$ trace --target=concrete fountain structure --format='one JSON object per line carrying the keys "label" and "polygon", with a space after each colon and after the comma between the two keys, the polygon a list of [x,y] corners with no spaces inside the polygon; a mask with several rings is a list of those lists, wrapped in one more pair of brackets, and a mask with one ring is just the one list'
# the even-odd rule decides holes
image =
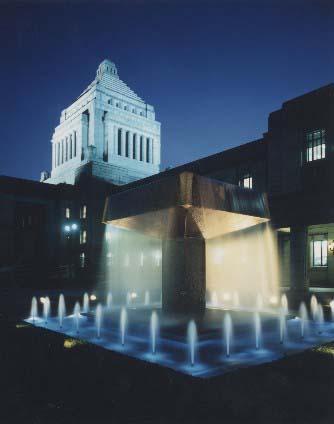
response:
{"label": "concrete fountain structure", "polygon": [[206,258],[207,241],[235,232],[241,231],[269,221],[269,213],[265,195],[254,191],[200,176],[189,172],[185,172],[178,175],[166,178],[114,194],[107,199],[104,212],[103,222],[112,226],[151,236],[162,240],[162,307],[164,311],[175,312],[203,312],[206,304],[206,277],[207,273]]}
{"label": "concrete fountain structure", "polygon": [[[93,307],[88,293],[83,294],[82,305],[76,300],[73,313],[66,316],[65,297],[60,295],[58,301],[58,317],[51,316],[52,306],[49,297],[41,298],[43,305],[43,318],[39,318],[37,298],[33,296],[30,316],[27,321],[37,326],[62,333],[67,336],[79,338],[101,347],[198,377],[207,378],[241,368],[268,362],[332,340],[334,336],[334,303],[331,303],[333,322],[325,322],[323,309],[314,295],[311,300],[309,316],[305,303],[301,302],[298,316],[290,315],[288,298],[285,294],[278,296],[278,278],[272,239],[268,227],[269,215],[265,196],[255,191],[241,188],[186,172],[112,195],[106,200],[103,222],[120,232],[111,233],[118,240],[111,254],[119,253],[113,264],[116,270],[110,283],[119,283],[108,286],[106,294],[98,293],[98,305]],[[156,286],[161,285],[161,291],[150,292],[146,284],[148,273],[143,273],[134,285],[122,287],[123,282],[134,279],[144,265],[147,246],[152,246],[144,240],[146,236],[159,241],[153,243],[154,249],[159,248],[153,276],[157,276],[157,268],[162,275]],[[222,261],[222,248],[226,257]],[[133,260],[134,252],[137,265]]]}

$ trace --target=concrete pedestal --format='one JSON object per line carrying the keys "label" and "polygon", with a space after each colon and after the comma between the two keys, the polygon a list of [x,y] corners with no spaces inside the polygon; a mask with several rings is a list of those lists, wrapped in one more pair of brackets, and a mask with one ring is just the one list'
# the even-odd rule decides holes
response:
{"label": "concrete pedestal", "polygon": [[169,312],[192,313],[199,313],[205,310],[205,293],[206,289],[205,284],[205,240],[198,238],[187,238],[181,239],[164,240],[162,244],[162,304],[163,310]]}

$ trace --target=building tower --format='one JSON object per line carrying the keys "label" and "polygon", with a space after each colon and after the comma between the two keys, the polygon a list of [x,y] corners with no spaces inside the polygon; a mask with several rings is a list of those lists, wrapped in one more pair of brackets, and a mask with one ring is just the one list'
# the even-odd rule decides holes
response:
{"label": "building tower", "polygon": [[72,105],[61,112],[60,124],[56,127],[52,137],[52,165],[51,178],[46,172],[42,173],[42,178],[44,182],[55,184],[62,183],[74,184],[83,173],[120,185],[144,178],[159,172],[160,158],[160,123],[155,120],[155,114],[153,106],[147,104],[120,79],[115,64],[106,59],[99,65],[95,79],[83,92]]}

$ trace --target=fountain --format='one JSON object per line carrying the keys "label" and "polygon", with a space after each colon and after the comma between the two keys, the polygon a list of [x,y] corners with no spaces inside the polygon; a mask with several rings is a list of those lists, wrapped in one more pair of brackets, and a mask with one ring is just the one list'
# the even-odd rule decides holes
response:
{"label": "fountain", "polygon": [[261,332],[262,334],[261,327],[261,318],[259,312],[255,312],[254,315],[254,321],[255,339],[255,345],[257,350],[259,349],[261,338]]}
{"label": "fountain", "polygon": [[224,315],[223,324],[223,332],[225,341],[226,355],[228,358],[230,355],[230,350],[232,334],[232,319],[229,313],[228,312]]}
{"label": "fountain", "polygon": [[145,306],[149,306],[150,304],[150,293],[147,289],[145,292],[144,302]]}
{"label": "fountain", "polygon": [[282,308],[285,315],[288,315],[289,310],[288,305],[288,300],[286,294],[283,294],[281,297],[281,308]]}
{"label": "fountain", "polygon": [[233,304],[234,308],[238,308],[240,305],[238,292],[234,291],[233,294]]}
{"label": "fountain", "polygon": [[258,311],[262,311],[263,309],[263,297],[261,293],[258,293],[256,299],[256,308]]}
{"label": "fountain", "polygon": [[212,291],[211,298],[211,306],[214,307],[218,307],[219,301],[218,303],[218,299],[217,292],[216,291]]}
{"label": "fountain", "polygon": [[131,304],[132,296],[131,297],[131,293],[129,290],[126,294],[126,305],[128,308]]}
{"label": "fountain", "polygon": [[75,330],[78,335],[79,333],[79,329],[80,311],[80,303],[78,302],[76,302],[74,307],[73,318],[74,316]]}
{"label": "fountain", "polygon": [[43,314],[45,322],[45,325],[47,325],[49,316],[50,316],[50,311],[51,307],[50,304],[50,300],[48,296],[43,299]]}
{"label": "fountain", "polygon": [[120,324],[121,342],[121,343],[123,347],[125,343],[125,339],[127,320],[127,312],[125,307],[123,307],[121,308],[120,319]]}
{"label": "fountain", "polygon": [[283,343],[286,338],[286,334],[287,330],[286,325],[286,317],[285,310],[281,307],[279,311],[279,329],[280,343],[283,344]]}
{"label": "fountain", "polygon": [[31,306],[30,317],[31,318],[33,323],[35,323],[35,321],[38,317],[38,305],[36,297],[33,297],[31,302]]}
{"label": "fountain", "polygon": [[323,306],[319,303],[318,302],[316,313],[316,323],[318,324],[319,328],[319,334],[323,333],[322,332],[322,328],[324,323],[324,313]]}
{"label": "fountain", "polygon": [[156,352],[156,346],[157,342],[158,330],[159,325],[158,316],[156,311],[152,311],[150,322],[150,330],[151,344],[151,348],[152,354],[155,354]]}
{"label": "fountain", "polygon": [[194,320],[191,320],[188,324],[187,334],[189,350],[190,360],[191,366],[194,366],[195,362],[195,358],[197,339],[197,329],[196,324]]}
{"label": "fountain", "polygon": [[112,293],[110,292],[108,292],[107,296],[106,305],[107,309],[111,309],[112,305]]}
{"label": "fountain", "polygon": [[101,329],[103,317],[103,312],[102,305],[99,303],[96,308],[95,316],[95,320],[96,328],[97,338],[100,339],[101,333]]}
{"label": "fountain", "polygon": [[318,303],[317,299],[315,295],[312,295],[311,298],[310,304],[312,317],[313,321],[315,321],[317,316],[318,307]]}
{"label": "fountain", "polygon": [[60,294],[58,304],[58,313],[59,327],[61,328],[63,327],[63,323],[66,313],[65,301],[64,296],[63,294]]}
{"label": "fountain", "polygon": [[334,300],[331,300],[329,304],[331,312],[331,319],[334,323]]}
{"label": "fountain", "polygon": [[89,301],[89,297],[88,293],[85,293],[83,297],[83,311],[84,313],[88,313],[90,308]]}
{"label": "fountain", "polygon": [[308,315],[306,306],[304,302],[301,302],[299,310],[300,320],[301,334],[301,338],[304,338],[307,330],[308,320]]}

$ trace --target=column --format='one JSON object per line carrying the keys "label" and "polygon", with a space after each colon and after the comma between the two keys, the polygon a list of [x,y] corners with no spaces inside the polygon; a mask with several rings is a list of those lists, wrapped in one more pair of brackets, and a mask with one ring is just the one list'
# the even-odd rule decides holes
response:
{"label": "column", "polygon": [[147,137],[148,149],[147,148],[148,153],[147,162],[150,163],[152,163],[152,147],[151,149],[152,143],[152,139],[149,137],[148,139]]}
{"label": "column", "polygon": [[52,143],[52,147],[53,157],[53,168],[57,167],[56,166],[56,145],[53,141]]}
{"label": "column", "polygon": [[64,162],[64,141],[62,138],[61,143],[61,164],[65,163]]}
{"label": "column", "polygon": [[134,134],[135,142],[135,159],[138,160],[139,160],[140,156],[140,144],[139,137],[137,133]]}
{"label": "column", "polygon": [[142,161],[145,162],[146,162],[146,141],[147,143],[146,137],[142,136],[141,139],[142,137]]}
{"label": "column", "polygon": [[121,156],[125,157],[125,148],[126,138],[125,140],[126,133],[124,129],[122,127],[121,130]]}
{"label": "column", "polygon": [[154,164],[154,140],[155,139],[151,138],[151,163]]}
{"label": "column", "polygon": [[164,311],[188,313],[201,312],[205,310],[206,275],[205,268],[205,240],[198,238],[187,238],[183,239],[166,239],[162,241],[162,307]]}
{"label": "column", "polygon": [[133,157],[133,133],[132,131],[128,131],[128,144],[129,142],[128,148],[129,158],[132,159]]}
{"label": "column", "polygon": [[296,298],[296,302],[301,300],[300,297],[308,291],[308,287],[307,274],[306,270],[307,268],[306,260],[307,246],[307,225],[296,225],[291,227],[290,246],[290,268],[291,276],[290,280],[291,290],[291,294]]}

